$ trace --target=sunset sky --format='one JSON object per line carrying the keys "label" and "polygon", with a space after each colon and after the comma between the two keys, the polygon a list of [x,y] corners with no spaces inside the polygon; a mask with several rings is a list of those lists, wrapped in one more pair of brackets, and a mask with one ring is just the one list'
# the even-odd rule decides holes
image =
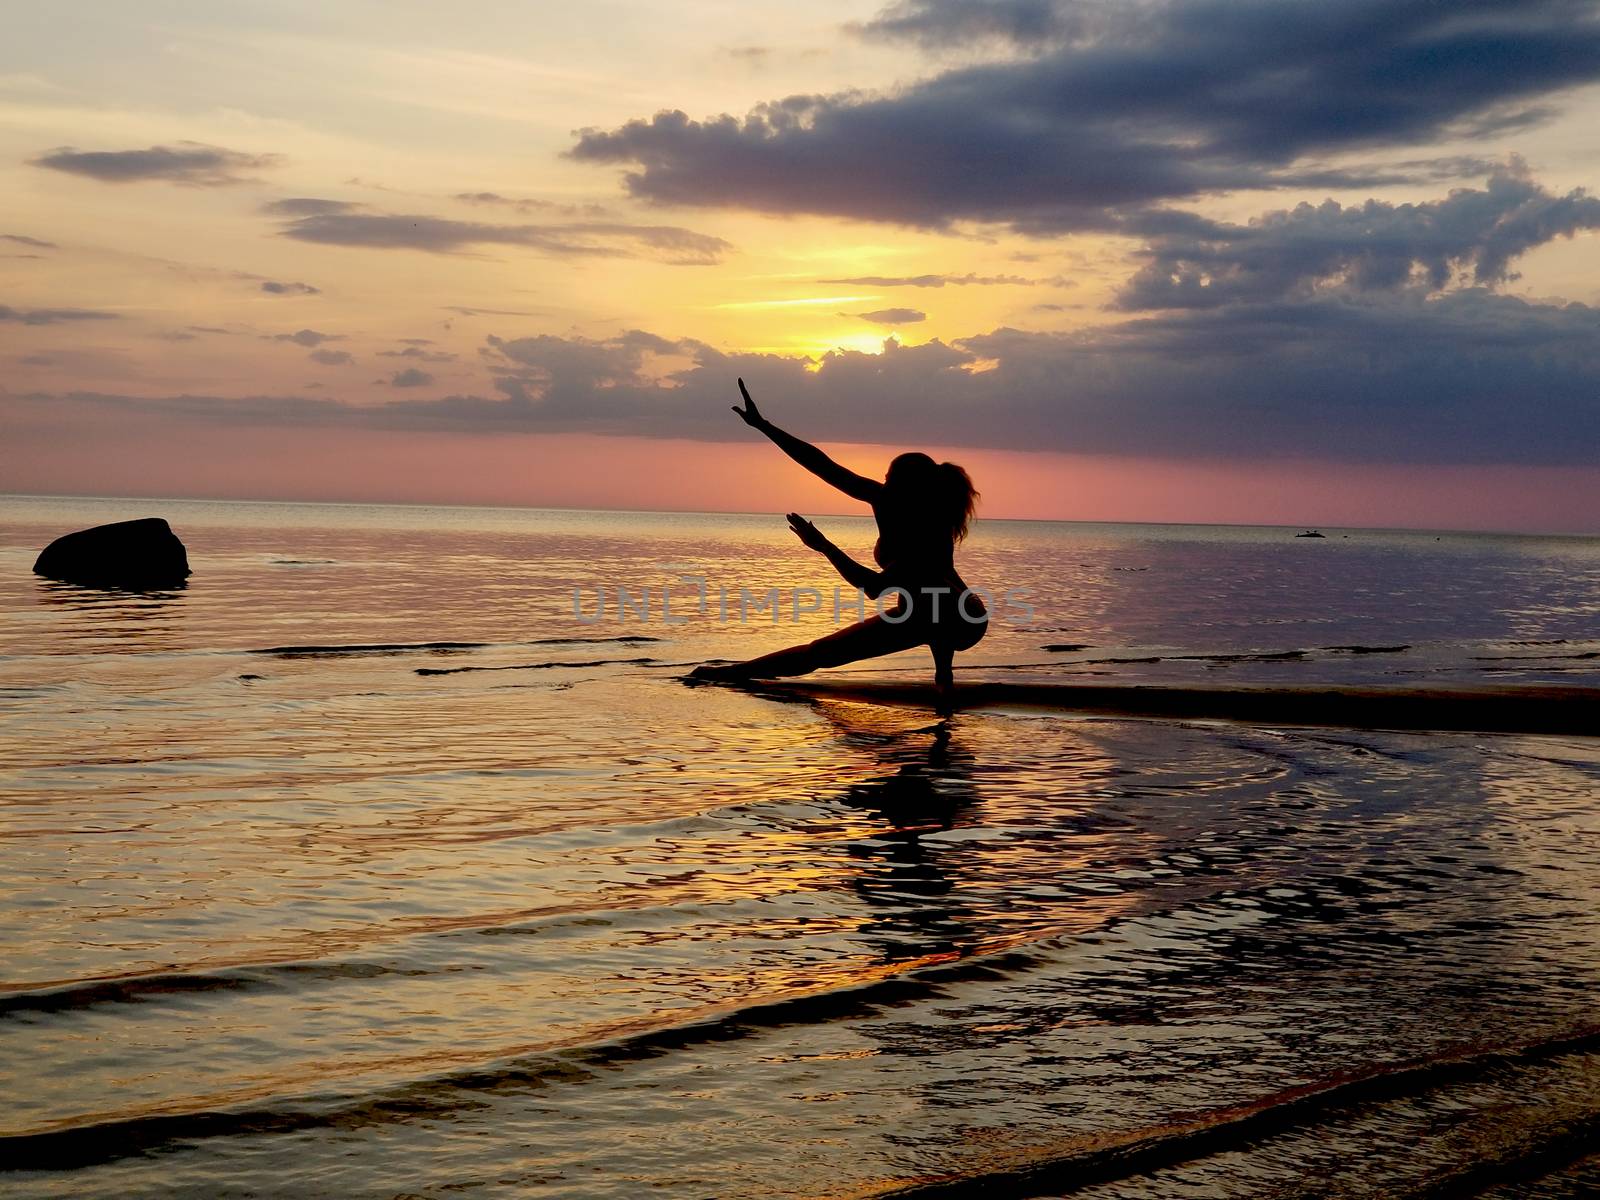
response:
{"label": "sunset sky", "polygon": [[972,467],[990,516],[1600,531],[1600,58],[1600,5],[1586,0],[967,0],[621,3],[147,1],[10,6],[0,70],[0,491],[844,512],[729,412],[741,374],[771,419],[872,473],[901,448],[928,448]]}

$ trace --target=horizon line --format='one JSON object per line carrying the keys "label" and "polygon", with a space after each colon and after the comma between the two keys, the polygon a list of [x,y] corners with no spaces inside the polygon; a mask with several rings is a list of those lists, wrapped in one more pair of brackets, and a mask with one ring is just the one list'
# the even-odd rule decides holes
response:
{"label": "horizon line", "polygon": [[[430,502],[387,500],[354,500],[255,498],[203,496],[112,495],[85,493],[26,493],[0,492],[0,499],[70,500],[240,504],[327,507],[366,507],[420,509],[473,509],[526,512],[539,511],[652,515],[769,517],[786,515],[775,510],[655,509],[545,504],[491,504],[467,502]],[[1362,526],[1297,522],[1235,522],[1112,520],[1065,518],[978,516],[973,523],[997,522],[1099,526],[1114,525],[1151,528],[1335,530],[1340,532],[1475,535],[1541,538],[1600,539],[1600,529],[1585,532],[1519,529],[1424,526]],[[871,513],[816,511],[818,517],[871,520]]]}

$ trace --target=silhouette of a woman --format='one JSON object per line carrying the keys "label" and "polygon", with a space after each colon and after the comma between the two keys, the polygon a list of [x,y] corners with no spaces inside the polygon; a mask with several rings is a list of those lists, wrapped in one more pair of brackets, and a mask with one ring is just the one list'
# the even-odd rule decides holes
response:
{"label": "silhouette of a woman", "polygon": [[896,456],[881,483],[841,467],[818,448],[774,426],[762,416],[741,379],[738,384],[746,407],[732,409],[750,426],[760,431],[795,461],[843,493],[872,507],[880,535],[874,550],[877,570],[854,561],[800,514],[788,513],[789,526],[806,546],[825,555],[844,580],[873,600],[893,591],[894,607],[815,641],[735,664],[698,667],[691,678],[732,681],[796,675],[926,645],[933,651],[936,685],[946,694],[953,684],[953,654],[973,647],[987,631],[988,613],[979,597],[969,591],[953,565],[954,546],[966,536],[978,495],[966,471],[955,463],[937,463],[925,454],[912,452]]}

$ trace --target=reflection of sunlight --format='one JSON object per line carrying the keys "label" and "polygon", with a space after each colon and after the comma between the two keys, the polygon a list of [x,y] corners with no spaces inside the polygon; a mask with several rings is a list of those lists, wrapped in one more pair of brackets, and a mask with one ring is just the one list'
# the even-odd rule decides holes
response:
{"label": "reflection of sunlight", "polygon": [[1596,773],[1600,771],[1600,749],[1580,739],[1539,738],[1505,739],[1499,754],[1484,756],[1478,779],[1485,804],[1514,815],[1518,822],[1535,822],[1539,835],[1500,836],[1495,843],[1499,866],[1514,868],[1530,878],[1538,878],[1562,865],[1549,861],[1548,845],[1542,835],[1558,832],[1574,847],[1582,847],[1600,837],[1600,820],[1592,806]]}

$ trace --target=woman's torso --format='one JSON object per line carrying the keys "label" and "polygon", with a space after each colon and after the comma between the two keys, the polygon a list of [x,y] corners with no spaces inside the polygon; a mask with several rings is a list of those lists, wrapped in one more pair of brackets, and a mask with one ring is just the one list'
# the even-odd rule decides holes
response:
{"label": "woman's torso", "polygon": [[[891,584],[910,593],[911,616],[941,625],[950,620],[983,621],[985,610],[980,597],[966,593],[967,586],[954,566],[954,540],[949,530],[916,514],[898,513],[891,505],[880,503],[873,506],[880,534],[874,548],[874,558],[880,568],[889,573]],[[899,596],[895,611],[903,611],[908,601]]]}

